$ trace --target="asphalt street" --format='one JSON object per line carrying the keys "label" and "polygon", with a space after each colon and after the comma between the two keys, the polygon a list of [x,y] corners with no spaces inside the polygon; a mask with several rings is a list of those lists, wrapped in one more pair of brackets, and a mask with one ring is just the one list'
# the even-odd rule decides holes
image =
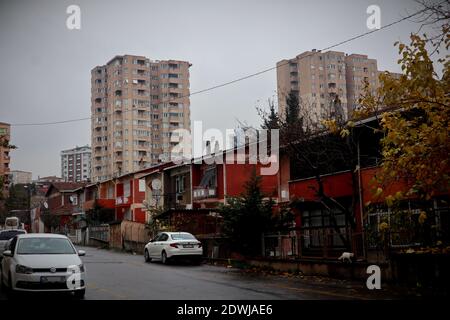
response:
{"label": "asphalt street", "polygon": [[[85,299],[91,300],[104,299],[156,299],[199,300],[207,299],[218,300],[225,300],[234,299],[238,300],[315,299],[383,299],[398,298],[403,296],[389,290],[368,290],[364,281],[356,282],[310,277],[303,278],[286,276],[244,272],[239,269],[205,264],[199,265],[193,265],[182,263],[164,265],[159,262],[145,263],[143,256],[87,247],[81,249],[86,250],[86,256],[82,258],[87,272],[87,289]],[[6,299],[5,293],[0,293],[0,300]]]}

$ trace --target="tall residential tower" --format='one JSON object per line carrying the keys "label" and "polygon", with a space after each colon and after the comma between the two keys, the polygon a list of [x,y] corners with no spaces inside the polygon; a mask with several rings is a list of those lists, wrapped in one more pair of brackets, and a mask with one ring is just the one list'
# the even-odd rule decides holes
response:
{"label": "tall residential tower", "polygon": [[86,146],[76,147],[75,148],[61,151],[61,177],[67,182],[77,182],[90,181],[91,177],[91,149],[87,144]]}
{"label": "tall residential tower", "polygon": [[150,166],[159,162],[164,161],[170,157],[171,148],[176,145],[177,133],[172,132],[177,129],[190,129],[189,69],[191,65],[185,61],[172,60],[154,61],[142,56],[124,55],[114,57],[105,65],[96,67],[91,71],[92,153],[92,181],[100,181]]}
{"label": "tall residential tower", "polygon": [[343,52],[332,51],[324,52],[312,50],[300,54],[293,59],[283,60],[277,63],[277,83],[279,111],[281,115],[285,113],[287,95],[291,92],[298,95],[302,103],[302,106],[306,106],[312,113],[317,116],[316,120],[334,115],[335,110],[332,103],[338,97],[340,101],[342,116],[347,119],[357,106],[357,102],[364,88],[364,81],[368,82],[372,89],[379,87],[377,63],[376,59],[369,59],[367,55],[355,54],[348,55]]}
{"label": "tall residential tower", "polygon": [[10,150],[9,146],[10,138],[10,124],[6,123],[0,122],[0,178],[3,182],[3,187],[1,191],[5,196],[7,193],[9,184],[10,164]]}

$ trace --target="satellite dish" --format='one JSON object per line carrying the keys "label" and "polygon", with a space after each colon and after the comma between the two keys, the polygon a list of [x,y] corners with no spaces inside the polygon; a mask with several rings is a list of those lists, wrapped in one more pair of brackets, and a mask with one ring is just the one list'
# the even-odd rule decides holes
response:
{"label": "satellite dish", "polygon": [[158,179],[156,179],[152,181],[151,185],[153,190],[157,190],[161,189],[161,181]]}
{"label": "satellite dish", "polygon": [[43,204],[45,209],[48,209],[48,203],[45,201]]}

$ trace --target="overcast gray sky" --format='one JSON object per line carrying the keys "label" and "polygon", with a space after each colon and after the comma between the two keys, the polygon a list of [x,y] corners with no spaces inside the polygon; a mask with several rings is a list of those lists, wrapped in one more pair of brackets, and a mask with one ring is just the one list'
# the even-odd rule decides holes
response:
{"label": "overcast gray sky", "polygon": [[[12,123],[45,122],[90,116],[90,71],[94,66],[104,64],[115,55],[129,54],[144,55],[152,59],[177,59],[190,61],[193,65],[190,71],[191,91],[196,91],[273,66],[281,59],[290,58],[306,50],[322,48],[366,31],[366,8],[372,4],[380,5],[382,26],[417,10],[417,3],[410,1],[363,0],[359,1],[242,0],[138,1],[75,0],[65,1],[14,1],[1,1],[0,8],[0,90],[1,96],[0,121]],[[276,75],[275,71],[191,98],[191,121],[202,120],[205,128],[236,128],[236,118],[254,125],[260,123],[254,107],[274,96],[276,87]],[[60,151],[78,145],[90,144],[90,121],[48,126],[12,127],[12,143],[19,147],[12,154],[12,169],[32,171],[34,177],[48,175],[60,175]],[[407,41],[410,33],[418,30],[418,25],[410,20],[334,49],[350,53],[362,53],[377,59],[379,68],[399,72],[397,50],[393,45],[396,40]],[[81,7],[81,30],[67,30],[66,25],[66,7],[75,3]]]}

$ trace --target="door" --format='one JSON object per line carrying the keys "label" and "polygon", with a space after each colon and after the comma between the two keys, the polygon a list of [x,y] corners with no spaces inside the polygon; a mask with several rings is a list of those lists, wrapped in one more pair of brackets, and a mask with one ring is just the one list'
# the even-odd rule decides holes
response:
{"label": "door", "polygon": [[3,279],[6,284],[8,280],[8,275],[14,258],[14,253],[17,241],[17,236],[13,238],[8,242],[6,250],[12,251],[13,255],[13,256],[9,257],[3,256],[2,263],[2,267]]}
{"label": "door", "polygon": [[152,257],[154,256],[155,247],[155,243],[159,237],[160,235],[161,234],[157,234],[149,243],[147,248],[148,250],[149,256]]}
{"label": "door", "polygon": [[148,247],[150,257],[155,257],[157,256],[157,252],[158,242],[159,238],[163,235],[160,233],[155,237],[153,238]]}
{"label": "door", "polygon": [[167,243],[168,238],[169,238],[167,234],[166,233],[162,233],[155,243],[155,257],[157,258],[161,258],[161,255],[162,251]]}

